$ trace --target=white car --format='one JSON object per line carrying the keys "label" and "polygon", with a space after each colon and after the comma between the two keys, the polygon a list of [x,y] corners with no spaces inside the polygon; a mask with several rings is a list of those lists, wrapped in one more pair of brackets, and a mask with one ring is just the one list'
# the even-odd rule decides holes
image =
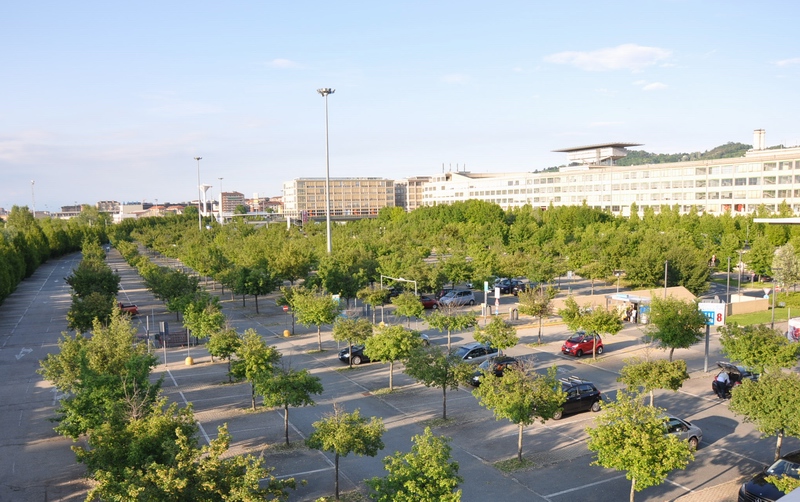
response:
{"label": "white car", "polygon": [[475,305],[475,298],[473,292],[470,290],[451,290],[438,301],[442,305],[451,305],[455,306],[470,305]]}

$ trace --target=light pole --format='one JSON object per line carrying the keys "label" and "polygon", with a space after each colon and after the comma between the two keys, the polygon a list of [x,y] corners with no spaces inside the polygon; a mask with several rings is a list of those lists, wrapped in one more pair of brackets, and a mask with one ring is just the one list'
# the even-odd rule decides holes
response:
{"label": "light pole", "polygon": [[201,190],[202,190],[200,182],[200,160],[203,158],[198,156],[193,158],[197,161],[197,174],[198,196],[198,223],[199,229],[202,233],[202,223],[201,206],[200,208],[201,200]]}
{"label": "light pole", "polygon": [[326,166],[325,198],[326,208],[326,222],[327,244],[327,253],[331,254],[332,250],[331,241],[331,230],[330,213],[331,209],[330,204],[330,187],[329,164],[329,152],[328,129],[328,95],[334,93],[336,89],[326,88],[321,88],[316,91],[324,97],[325,105],[325,144]]}
{"label": "light pole", "polygon": [[222,222],[223,214],[223,200],[222,183],[223,177],[219,177],[220,185],[219,206],[219,210],[220,222]]}
{"label": "light pole", "polygon": [[413,280],[406,279],[401,277],[396,278],[384,275],[381,275],[381,289],[383,289],[383,279],[385,278],[401,282],[406,282],[413,283],[414,285],[414,292],[416,296],[417,294],[417,281]]}
{"label": "light pole", "polygon": [[34,190],[35,180],[31,180],[32,203],[32,213],[35,219],[36,216],[35,203],[35,194]]}
{"label": "light pole", "polygon": [[621,277],[624,273],[624,271],[620,270],[616,270],[615,269],[614,274],[617,278],[617,293],[619,293],[620,283],[620,279]]}

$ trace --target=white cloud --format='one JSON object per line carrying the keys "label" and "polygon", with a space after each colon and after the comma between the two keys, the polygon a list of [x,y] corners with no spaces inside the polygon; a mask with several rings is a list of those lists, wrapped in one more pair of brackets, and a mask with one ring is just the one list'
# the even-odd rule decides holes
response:
{"label": "white cloud", "polygon": [[290,68],[296,68],[300,66],[293,61],[287,59],[277,58],[269,62],[269,65],[275,68],[279,68],[283,69]]}
{"label": "white cloud", "polygon": [[569,51],[553,54],[545,57],[545,61],[553,63],[570,65],[586,71],[628,70],[637,71],[671,57],[671,51],[655,47],[648,47],[635,44],[624,44],[616,47],[606,48],[585,52]]}
{"label": "white cloud", "polygon": [[645,85],[642,88],[643,91],[652,91],[665,89],[669,86],[660,82],[653,82]]}
{"label": "white cloud", "polygon": [[800,58],[789,58],[791,59],[786,59],[778,61],[775,62],[775,65],[780,67],[789,66],[800,64]]}
{"label": "white cloud", "polygon": [[460,74],[450,74],[442,77],[442,81],[448,83],[459,84],[463,84],[467,82],[468,78],[466,75]]}

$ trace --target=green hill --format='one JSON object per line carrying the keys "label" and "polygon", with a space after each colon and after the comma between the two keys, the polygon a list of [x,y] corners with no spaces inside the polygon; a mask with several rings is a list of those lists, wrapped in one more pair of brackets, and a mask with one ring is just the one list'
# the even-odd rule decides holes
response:
{"label": "green hill", "polygon": [[705,160],[742,157],[753,146],[740,143],[729,142],[725,144],[704,152],[683,153],[669,154],[656,154],[641,150],[630,150],[626,157],[617,161],[615,165],[624,166],[680,162],[685,161]]}

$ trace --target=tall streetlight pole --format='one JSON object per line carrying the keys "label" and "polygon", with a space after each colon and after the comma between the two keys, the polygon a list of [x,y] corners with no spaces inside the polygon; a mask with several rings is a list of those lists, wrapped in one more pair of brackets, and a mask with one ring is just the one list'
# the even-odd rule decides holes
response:
{"label": "tall streetlight pole", "polygon": [[35,180],[31,180],[32,203],[32,213],[35,219],[36,216],[35,201],[35,194],[34,190]]}
{"label": "tall streetlight pole", "polygon": [[222,183],[223,177],[219,177],[220,185],[219,206],[219,214],[220,218],[219,219],[221,224],[223,217],[223,200]]}
{"label": "tall streetlight pole", "polygon": [[331,254],[332,250],[331,241],[331,230],[330,213],[331,209],[330,200],[330,187],[329,164],[329,152],[328,129],[328,95],[334,93],[336,89],[326,88],[321,88],[316,91],[324,97],[325,105],[325,143],[326,165],[326,179],[325,188],[326,210],[326,221],[327,243],[327,253]]}
{"label": "tall streetlight pole", "polygon": [[200,182],[200,160],[203,158],[198,156],[193,158],[197,161],[197,175],[198,197],[198,221],[199,229],[202,233],[202,226],[201,203],[201,190],[202,190]]}

